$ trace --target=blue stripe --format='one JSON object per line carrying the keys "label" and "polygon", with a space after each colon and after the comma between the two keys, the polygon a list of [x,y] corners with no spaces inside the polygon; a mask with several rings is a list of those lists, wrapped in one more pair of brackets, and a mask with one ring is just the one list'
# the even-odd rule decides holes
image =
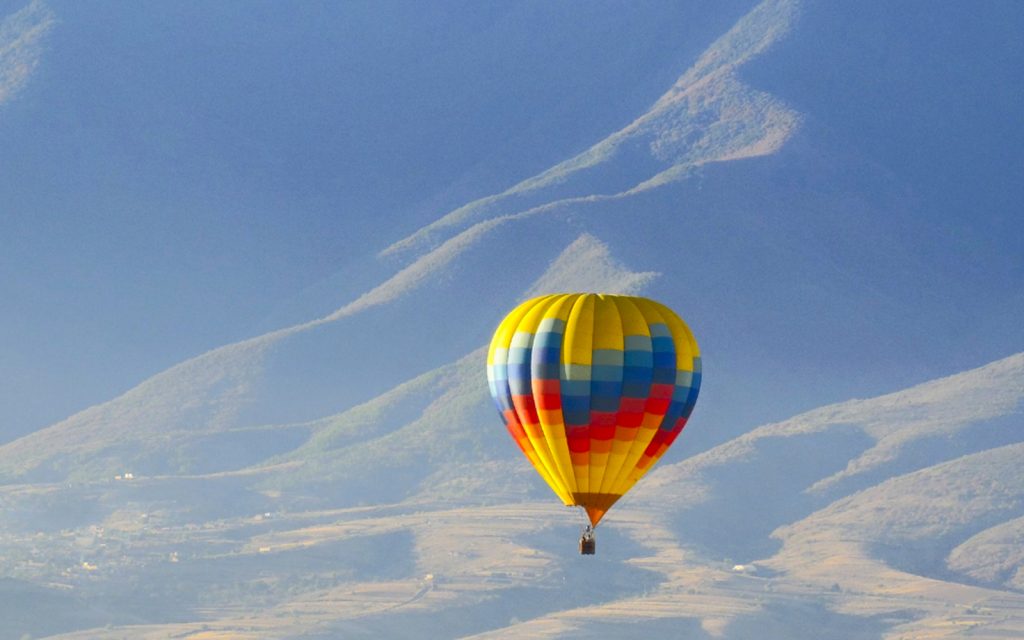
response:
{"label": "blue stripe", "polygon": [[533,346],[535,348],[555,348],[560,349],[562,344],[563,335],[561,333],[545,332],[541,332],[535,335]]}
{"label": "blue stripe", "polygon": [[626,351],[644,351],[648,352],[652,350],[650,337],[642,335],[626,335],[624,338],[624,347]]}
{"label": "blue stripe", "polygon": [[654,368],[670,368],[674,371],[676,367],[676,354],[673,352],[655,352],[652,359]]}
{"label": "blue stripe", "polygon": [[650,384],[649,380],[644,382],[624,382],[622,389],[622,396],[630,398],[646,398],[650,393]]}
{"label": "blue stripe", "polygon": [[512,395],[527,395],[532,393],[530,367],[531,366],[527,363],[512,365],[508,366],[509,385]]}
{"label": "blue stripe", "polygon": [[510,396],[506,393],[494,397],[496,406],[497,406],[499,413],[503,413],[505,411],[513,408]]}
{"label": "blue stripe", "polygon": [[592,352],[591,362],[593,366],[609,365],[620,366],[623,364],[624,352],[618,349],[594,349]]}
{"label": "blue stripe", "polygon": [[619,395],[612,396],[595,394],[591,399],[590,407],[592,411],[610,412],[614,412],[619,409],[620,399]]}
{"label": "blue stripe", "polygon": [[670,337],[671,333],[666,324],[654,322],[649,324],[649,329],[653,341],[666,336]]}
{"label": "blue stripe", "polygon": [[511,400],[511,392],[507,378],[507,371],[505,365],[494,365],[491,370],[492,378],[489,382],[490,393],[497,409],[503,420],[507,424],[504,414],[505,410],[514,409]]}
{"label": "blue stripe", "polygon": [[701,379],[702,375],[698,372],[693,375],[693,380],[686,399],[683,414],[683,416],[688,418],[692,412],[698,397]]}
{"label": "blue stripe", "polygon": [[542,380],[558,380],[559,378],[560,366],[556,363],[539,363],[535,362],[532,366],[532,374],[534,378]]}
{"label": "blue stripe", "polygon": [[652,370],[652,384],[675,384],[676,372],[674,368],[656,368]]}
{"label": "blue stripe", "polygon": [[532,361],[535,363],[553,364],[558,365],[560,360],[560,348],[550,348],[552,347],[539,348],[535,346],[532,357]]}
{"label": "blue stripe", "polygon": [[519,364],[519,363],[530,362],[532,349],[528,347],[523,348],[514,348],[509,350],[508,361],[507,360],[508,365]]}
{"label": "blue stripe", "polygon": [[669,408],[658,427],[662,430],[671,430],[677,421],[681,416],[683,407],[683,403],[674,401],[670,403]]}
{"label": "blue stripe", "polygon": [[590,378],[594,381],[621,381],[623,377],[623,367],[619,365],[593,365]]}
{"label": "blue stripe", "polygon": [[626,351],[624,354],[623,364],[628,367],[632,366],[643,367],[649,367],[653,366],[654,358],[652,351]]}
{"label": "blue stripe", "polygon": [[567,423],[571,423],[576,425],[589,423],[590,400],[590,396],[567,396],[563,395],[561,399],[563,414]]}
{"label": "blue stripe", "polygon": [[555,333],[559,334],[563,333],[566,325],[564,320],[554,317],[549,317],[541,320],[538,326],[538,332],[551,333]]}
{"label": "blue stripe", "polygon": [[624,367],[622,378],[624,382],[641,382],[650,381],[652,377],[652,369],[649,367],[631,367]]}
{"label": "blue stripe", "polygon": [[621,395],[622,387],[622,383],[619,381],[606,381],[594,380],[591,385],[591,393],[594,397],[600,395],[617,397]]}
{"label": "blue stripe", "polygon": [[578,396],[585,397],[589,395],[590,391],[590,380],[570,380],[560,379],[560,389],[563,399],[572,396]]}

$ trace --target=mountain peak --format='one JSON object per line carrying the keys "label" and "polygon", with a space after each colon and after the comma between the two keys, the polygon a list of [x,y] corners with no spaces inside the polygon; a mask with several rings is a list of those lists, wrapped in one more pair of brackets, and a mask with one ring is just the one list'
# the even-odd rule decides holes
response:
{"label": "mountain peak", "polygon": [[[489,218],[590,198],[613,197],[641,192],[684,177],[689,170],[704,164],[771,154],[778,150],[798,126],[799,115],[774,97],[743,84],[737,76],[736,69],[763,53],[788,32],[798,13],[798,3],[792,0],[765,0],[720,38],[647,111],[625,127],[598,142],[585,151],[503,191],[469,202],[382,251],[381,257],[419,251],[437,244],[445,237]],[[618,187],[610,191],[602,180],[594,180],[596,170],[608,164],[617,166]]]}
{"label": "mountain peak", "polygon": [[9,100],[26,84],[29,78],[38,65],[42,54],[42,41],[55,22],[55,14],[40,0],[33,0],[28,5],[4,18],[0,25],[0,105]]}

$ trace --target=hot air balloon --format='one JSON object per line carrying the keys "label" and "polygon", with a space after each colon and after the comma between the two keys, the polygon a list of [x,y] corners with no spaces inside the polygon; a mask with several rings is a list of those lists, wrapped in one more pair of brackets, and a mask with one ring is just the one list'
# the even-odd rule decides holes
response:
{"label": "hot air balloon", "polygon": [[488,352],[487,369],[490,391],[508,430],[527,459],[565,505],[583,507],[590,522],[580,541],[581,553],[594,554],[594,530],[608,510],[659,460],[683,429],[696,402],[701,379],[701,362],[697,344],[686,324],[673,311],[658,302],[642,297],[587,293],[566,293],[542,296],[525,301],[509,313],[496,330]]}

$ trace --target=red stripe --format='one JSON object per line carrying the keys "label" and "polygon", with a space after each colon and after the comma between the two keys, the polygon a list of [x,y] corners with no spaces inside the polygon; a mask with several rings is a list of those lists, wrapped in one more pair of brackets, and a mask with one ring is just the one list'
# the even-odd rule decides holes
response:
{"label": "red stripe", "polygon": [[534,404],[532,396],[514,395],[512,398],[513,405],[522,422],[534,424],[539,422],[535,404]]}
{"label": "red stripe", "polygon": [[568,446],[571,453],[582,453],[590,451],[590,438],[570,438],[568,440]]}
{"label": "red stripe", "polygon": [[579,438],[589,440],[589,426],[567,426],[565,430],[568,439]]}
{"label": "red stripe", "polygon": [[650,389],[649,398],[658,398],[671,399],[675,389],[675,384],[652,384]]}
{"label": "red stripe", "polygon": [[560,379],[547,380],[534,378],[531,382],[532,389],[534,394],[556,394],[560,393]]}
{"label": "red stripe", "polygon": [[518,416],[511,410],[506,410],[505,413],[506,425],[508,430],[516,440],[527,437],[518,419]]}
{"label": "red stripe", "polygon": [[640,412],[635,413],[631,412],[620,412],[617,417],[617,421],[620,426],[634,428],[639,427],[642,423],[644,414]]}
{"label": "red stripe", "polygon": [[647,400],[645,407],[645,411],[648,413],[659,416],[663,416],[666,414],[670,404],[670,398],[654,398],[652,397]]}
{"label": "red stripe", "polygon": [[535,395],[537,409],[542,410],[556,410],[562,408],[561,399],[561,395],[557,393],[552,394],[547,394]]}
{"label": "red stripe", "polygon": [[673,428],[673,434],[678,435],[685,427],[689,419],[685,417],[680,417],[676,422]]}
{"label": "red stripe", "polygon": [[620,401],[620,407],[619,409],[620,413],[640,414],[644,411],[644,407],[646,402],[646,398],[642,398],[622,397]]}

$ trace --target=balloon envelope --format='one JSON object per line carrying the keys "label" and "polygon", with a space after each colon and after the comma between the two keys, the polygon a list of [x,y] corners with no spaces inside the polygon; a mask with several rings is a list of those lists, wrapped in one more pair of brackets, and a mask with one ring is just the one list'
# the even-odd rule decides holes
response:
{"label": "balloon envelope", "polygon": [[640,479],[672,444],[685,425],[696,401],[701,379],[701,364],[698,346],[686,324],[672,311],[656,301],[640,297],[584,293],[544,295],[524,302],[507,315],[494,334],[488,354],[487,369],[491,393],[512,437],[544,480],[566,505],[583,506],[595,527],[608,509]]}

